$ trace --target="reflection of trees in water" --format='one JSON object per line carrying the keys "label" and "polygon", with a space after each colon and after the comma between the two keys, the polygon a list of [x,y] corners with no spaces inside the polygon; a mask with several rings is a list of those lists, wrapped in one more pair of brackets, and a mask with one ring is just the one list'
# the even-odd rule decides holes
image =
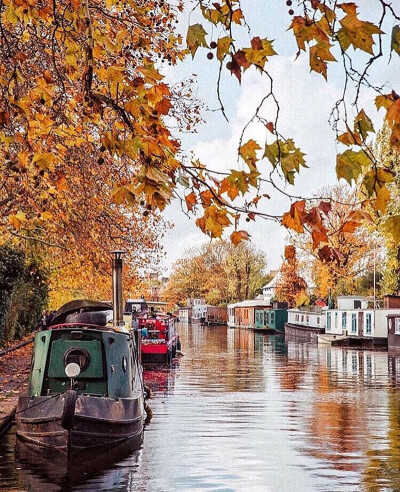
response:
{"label": "reflection of trees in water", "polygon": [[386,445],[383,449],[371,449],[368,453],[367,465],[363,477],[363,483],[367,490],[400,490],[400,395],[398,391],[400,380],[400,360],[399,356],[388,355],[388,362],[389,383],[390,387],[388,391],[388,427]]}
{"label": "reflection of trees in water", "polygon": [[[373,387],[372,395],[376,396],[376,390],[380,387],[387,388],[388,384],[387,354],[334,348],[317,348],[307,343],[308,348],[303,346],[293,347],[289,346],[289,357],[287,368],[293,368],[294,374],[281,386],[286,389],[291,386],[294,391],[299,390],[303,385],[307,390],[307,400],[299,399],[291,410],[294,415],[297,427],[302,433],[301,452],[324,463],[324,468],[328,467],[343,472],[348,472],[359,474],[363,473],[365,460],[371,445],[371,433],[374,437],[373,442],[381,439],[379,429],[374,428],[375,416],[373,410],[374,406],[368,399],[368,390]],[[392,442],[387,452],[395,462],[389,469],[393,471],[397,465],[397,477],[399,476],[400,464],[398,458],[400,441]],[[373,451],[374,460],[380,455],[380,451]],[[380,411],[385,411],[384,402],[380,401]],[[307,365],[303,364],[304,356],[309,357]],[[398,426],[394,435],[399,438]],[[307,387],[312,384],[312,392]],[[397,415],[397,424],[400,425],[400,421]],[[383,417],[382,425],[386,424]],[[366,483],[369,487],[370,479]]]}

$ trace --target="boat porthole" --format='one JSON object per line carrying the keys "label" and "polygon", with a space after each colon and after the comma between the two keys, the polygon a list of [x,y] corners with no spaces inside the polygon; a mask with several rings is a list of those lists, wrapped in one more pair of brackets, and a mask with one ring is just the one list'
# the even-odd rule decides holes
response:
{"label": "boat porthole", "polygon": [[125,356],[123,356],[122,361],[122,368],[125,373],[127,370],[127,365],[128,365],[127,361],[127,357]]}
{"label": "boat porthole", "polygon": [[69,363],[74,363],[78,364],[82,372],[86,370],[90,364],[90,357],[89,353],[85,350],[80,348],[73,347],[68,350],[67,351],[64,356],[64,364],[65,368]]}

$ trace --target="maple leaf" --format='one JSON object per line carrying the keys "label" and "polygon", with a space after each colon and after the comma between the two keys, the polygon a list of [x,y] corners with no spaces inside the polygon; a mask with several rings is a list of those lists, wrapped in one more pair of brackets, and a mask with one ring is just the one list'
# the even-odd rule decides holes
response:
{"label": "maple leaf", "polygon": [[189,26],[187,34],[186,41],[188,47],[193,58],[199,46],[208,47],[207,41],[206,41],[205,37],[207,33],[201,24],[196,24]]}
{"label": "maple leaf", "polygon": [[185,199],[188,211],[192,211],[193,207],[196,203],[197,201],[196,194],[193,192],[189,193],[191,194],[185,196]]}
{"label": "maple leaf", "polygon": [[284,256],[286,260],[290,263],[296,256],[296,251],[294,246],[292,245],[286,245],[284,251]]}
{"label": "maple leaf", "polygon": [[254,167],[257,160],[256,151],[261,149],[261,148],[257,143],[257,142],[252,139],[250,139],[250,140],[239,148],[239,154],[249,166],[251,170]]}
{"label": "maple leaf", "polygon": [[221,237],[224,228],[230,225],[232,223],[229,219],[227,210],[219,208],[214,204],[209,207],[205,209],[204,215],[196,220],[196,225],[198,225],[203,232],[213,238],[217,238]]}
{"label": "maple leaf", "polygon": [[327,61],[336,61],[335,57],[331,54],[330,49],[331,45],[327,42],[320,42],[315,45],[310,47],[309,53],[310,55],[310,66],[311,70],[322,74],[326,80],[327,78]]}
{"label": "maple leaf", "polygon": [[375,98],[375,103],[378,110],[382,107],[386,108],[384,109],[389,109],[389,108],[393,103],[396,99],[392,93],[384,95],[380,95]]}
{"label": "maple leaf", "polygon": [[218,39],[217,44],[217,56],[218,60],[222,61],[229,52],[231,44],[232,44],[233,40],[231,37],[227,36]]}
{"label": "maple leaf", "polygon": [[245,240],[249,240],[250,238],[250,236],[246,231],[242,230],[240,231],[235,231],[231,234],[230,238],[232,243],[236,246],[242,241]]}
{"label": "maple leaf", "polygon": [[304,232],[303,222],[307,214],[305,210],[305,201],[301,200],[296,202],[291,205],[290,211],[285,213],[282,218],[282,224],[286,227],[300,233]]}
{"label": "maple leaf", "polygon": [[385,222],[383,227],[385,231],[392,237],[394,242],[395,242],[396,246],[400,246],[400,215],[390,216]]}
{"label": "maple leaf", "polygon": [[356,131],[351,131],[349,127],[346,124],[347,132],[344,133],[338,136],[337,140],[347,146],[356,145],[362,145],[362,141],[360,133]]}
{"label": "maple leaf", "polygon": [[362,172],[363,167],[368,167],[371,165],[371,161],[365,153],[365,152],[361,150],[356,152],[356,151],[347,150],[343,153],[337,155],[336,172],[338,179],[344,178],[351,186],[353,179],[355,183]]}
{"label": "maple leaf", "polygon": [[391,44],[391,51],[395,51],[399,56],[400,54],[400,27],[399,25],[395,25],[392,29]]}
{"label": "maple leaf", "polygon": [[384,34],[381,30],[371,22],[358,20],[356,11],[357,7],[355,3],[343,3],[338,5],[347,15],[339,21],[342,27],[337,34],[339,41],[343,51],[346,51],[351,44],[355,50],[358,48],[372,55],[373,53],[373,46],[375,43],[373,39],[373,34]]}
{"label": "maple leaf", "polygon": [[355,132],[359,132],[364,141],[367,137],[368,132],[374,132],[374,128],[372,122],[368,116],[366,114],[363,109],[362,109],[357,116],[354,121],[354,128]]}
{"label": "maple leaf", "polygon": [[340,231],[344,233],[349,233],[353,234],[361,224],[362,223],[358,222],[349,220],[345,222],[344,222],[340,228]]}

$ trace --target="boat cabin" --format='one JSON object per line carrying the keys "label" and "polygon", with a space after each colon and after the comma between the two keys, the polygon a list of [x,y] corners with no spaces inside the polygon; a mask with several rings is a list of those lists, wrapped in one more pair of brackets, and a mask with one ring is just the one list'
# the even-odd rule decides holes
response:
{"label": "boat cabin", "polygon": [[393,351],[400,352],[400,313],[395,314],[389,314],[387,318],[388,334],[388,350]]}

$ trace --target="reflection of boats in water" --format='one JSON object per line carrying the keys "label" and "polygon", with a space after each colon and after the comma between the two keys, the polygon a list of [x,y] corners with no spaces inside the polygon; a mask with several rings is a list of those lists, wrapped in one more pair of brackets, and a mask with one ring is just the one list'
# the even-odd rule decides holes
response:
{"label": "reflection of boats in water", "polygon": [[171,393],[174,387],[175,383],[176,373],[176,369],[167,369],[161,365],[152,365],[151,367],[147,366],[143,373],[143,378],[146,385],[150,388],[152,392],[157,393],[162,393],[165,395]]}
{"label": "reflection of boats in water", "polygon": [[114,299],[114,326],[106,325],[111,306],[99,302],[83,300],[70,302],[59,309],[47,330],[36,334],[27,395],[20,396],[16,415],[17,437],[35,449],[52,449],[68,455],[87,449],[118,445],[129,439],[136,448],[142,443],[144,423],[144,396],[142,374],[133,333],[124,329],[122,318],[122,306],[118,301],[122,296],[122,257],[117,254],[113,261]]}
{"label": "reflection of boats in water", "polygon": [[[87,450],[74,454],[67,460],[59,453],[54,454],[53,450],[44,450],[40,453],[35,452],[23,442],[17,439],[16,446],[16,459],[21,465],[18,471],[25,483],[29,485],[29,491],[59,491],[61,486],[63,490],[70,490],[74,485],[100,476],[106,472],[108,482],[113,481],[113,467],[116,473],[120,474],[120,469],[114,466],[123,460],[128,459],[132,471],[140,456],[140,451],[131,439],[109,449],[95,450]],[[122,479],[119,475],[116,484]]]}

